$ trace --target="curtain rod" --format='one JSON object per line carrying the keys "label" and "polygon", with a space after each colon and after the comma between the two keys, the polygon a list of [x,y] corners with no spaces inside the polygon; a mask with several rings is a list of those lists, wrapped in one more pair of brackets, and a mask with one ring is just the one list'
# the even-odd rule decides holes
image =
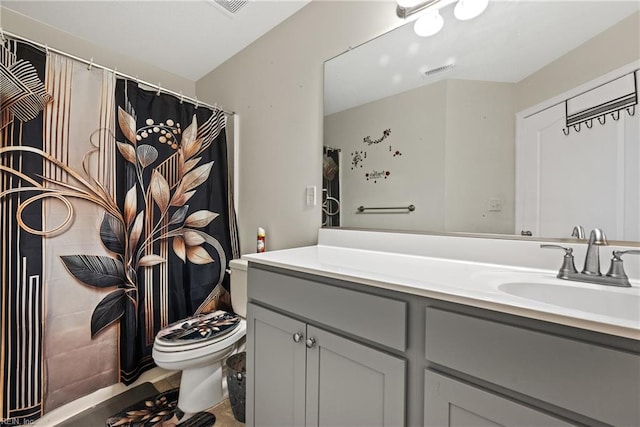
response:
{"label": "curtain rod", "polygon": [[93,62],[93,58],[87,60],[57,49],[52,48],[45,44],[31,40],[27,38],[4,30],[0,26],[0,42],[3,42],[6,36],[32,45],[42,49],[46,52],[53,52],[88,65],[89,69],[93,67],[105,70],[105,71],[112,72],[116,75],[134,81],[138,83],[152,88],[158,90],[158,93],[163,92],[174,96],[182,102],[187,101],[193,104],[197,107],[206,107],[212,110],[220,110],[229,115],[233,115],[236,113],[228,110],[217,104],[212,105],[198,100],[197,97],[193,98],[171,90],[163,88],[158,84],[154,84],[126,74],[119,71]]}

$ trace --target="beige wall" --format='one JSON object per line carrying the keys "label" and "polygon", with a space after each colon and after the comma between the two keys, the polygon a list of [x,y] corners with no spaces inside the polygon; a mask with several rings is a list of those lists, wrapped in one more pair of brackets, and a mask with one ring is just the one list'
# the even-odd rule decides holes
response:
{"label": "beige wall", "polygon": [[[515,141],[514,101],[515,85],[507,83],[500,83],[473,81],[451,80],[447,82],[446,178],[446,207],[445,230],[452,232],[469,232],[513,234],[515,225]],[[500,211],[494,211],[489,205],[491,201],[495,201],[501,205]]]}
{"label": "beige wall", "polygon": [[88,60],[93,57],[95,63],[111,68],[132,76],[138,76],[140,80],[152,83],[160,82],[164,88],[177,92],[182,91],[185,96],[195,96],[195,82],[178,76],[127,56],[104,48],[56,29],[42,22],[37,21],[8,9],[0,7],[0,26],[3,30],[76,56]]}
{"label": "beige wall", "polygon": [[[447,119],[445,106],[447,101],[447,84],[443,81],[398,94],[327,116],[324,123],[324,140],[326,145],[343,150],[341,193],[342,197],[341,226],[401,230],[445,230],[445,164]],[[358,214],[356,208],[361,205],[370,207],[391,206],[407,206],[412,203],[417,209],[413,212],[395,212],[391,214]],[[388,170],[390,174],[387,179],[367,180],[365,174],[374,171]],[[379,139],[386,128],[392,131],[382,143],[367,145],[363,143],[363,138],[369,136],[374,140]],[[368,157],[352,169],[354,151],[365,151]],[[402,154],[394,156],[396,150]]]}
{"label": "beige wall", "polygon": [[323,108],[323,65],[324,61],[397,26],[401,22],[395,15],[395,2],[391,1],[314,1],[196,83],[198,97],[208,102],[218,102],[240,114],[240,172],[238,213],[242,253],[255,252],[256,227],[261,226],[266,229],[267,250],[315,244],[321,221],[320,206],[310,207],[305,206],[305,186],[316,185],[319,194],[321,187],[321,171]]}

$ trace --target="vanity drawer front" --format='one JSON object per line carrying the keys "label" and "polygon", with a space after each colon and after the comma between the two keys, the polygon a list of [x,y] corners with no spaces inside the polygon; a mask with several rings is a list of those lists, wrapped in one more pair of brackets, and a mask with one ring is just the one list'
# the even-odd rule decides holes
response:
{"label": "vanity drawer front", "polygon": [[401,351],[406,351],[406,342],[407,306],[406,302],[382,297],[300,278],[249,267],[248,275],[248,298],[252,301],[258,301],[304,318],[389,347]]}
{"label": "vanity drawer front", "polygon": [[591,418],[615,425],[640,426],[640,356],[595,345],[447,311],[428,307],[426,311],[426,335],[425,352],[427,360]]}

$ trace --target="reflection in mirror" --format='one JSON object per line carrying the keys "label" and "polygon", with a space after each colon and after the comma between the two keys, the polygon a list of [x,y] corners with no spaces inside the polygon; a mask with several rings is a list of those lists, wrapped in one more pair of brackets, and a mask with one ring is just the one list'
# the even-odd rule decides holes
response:
{"label": "reflection in mirror", "polygon": [[610,240],[640,241],[640,114],[636,114],[638,78],[640,65],[640,4],[635,1],[492,1],[482,15],[468,22],[455,19],[452,5],[440,9],[445,27],[431,38],[417,37],[411,22],[332,59],[325,63],[324,136],[325,152],[338,167],[324,183],[340,210],[329,219],[323,214],[326,226],[447,233],[452,232],[531,235],[535,238],[570,238],[574,226],[604,229]]}

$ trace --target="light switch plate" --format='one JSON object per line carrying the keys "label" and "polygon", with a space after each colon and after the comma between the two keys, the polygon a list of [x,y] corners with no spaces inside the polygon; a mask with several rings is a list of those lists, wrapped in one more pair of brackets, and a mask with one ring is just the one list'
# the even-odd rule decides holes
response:
{"label": "light switch plate", "polygon": [[309,206],[316,206],[316,186],[307,186],[306,189],[306,205]]}

